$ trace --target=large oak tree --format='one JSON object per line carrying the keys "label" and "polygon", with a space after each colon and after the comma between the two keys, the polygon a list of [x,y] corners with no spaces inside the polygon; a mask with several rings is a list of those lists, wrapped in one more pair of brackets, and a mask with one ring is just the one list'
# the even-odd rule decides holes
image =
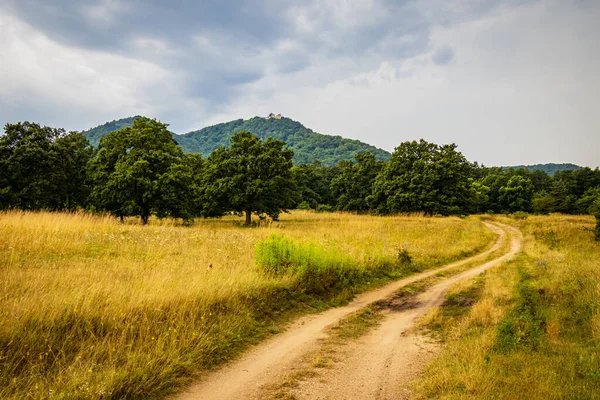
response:
{"label": "large oak tree", "polygon": [[293,205],[296,200],[295,182],[291,173],[293,152],[281,140],[269,139],[262,141],[252,133],[246,131],[242,131],[235,134],[231,139],[231,144],[229,148],[221,147],[216,150],[208,157],[204,177],[202,201],[203,205],[203,215],[208,216],[219,216],[231,211],[240,214],[245,214],[245,224],[250,226],[252,212],[259,215],[266,214],[276,220],[280,213]]}
{"label": "large oak tree", "polygon": [[414,212],[423,212],[428,215],[439,214],[445,215],[465,213],[471,191],[470,184],[473,167],[460,152],[456,151],[456,144],[439,145],[422,140],[418,141],[403,142],[395,150],[390,160],[378,175],[373,186],[373,193],[368,199],[370,206],[381,213]]}
{"label": "large oak tree", "polygon": [[189,162],[184,162],[184,156],[181,149],[173,138],[166,125],[156,120],[143,117],[134,121],[132,126],[110,133],[100,140],[97,156],[90,162],[90,171],[94,184],[92,195],[92,201],[97,208],[107,210],[122,218],[129,215],[140,216],[143,224],[147,223],[151,214],[162,216],[180,217],[186,219],[194,216],[186,202],[194,197],[193,188],[192,170]]}
{"label": "large oak tree", "polygon": [[0,208],[41,209],[60,210],[86,206],[88,188],[86,184],[86,168],[93,151],[87,140],[81,133],[73,132],[67,134],[64,129],[53,128],[29,122],[18,123],[5,125],[5,134],[0,137]]}

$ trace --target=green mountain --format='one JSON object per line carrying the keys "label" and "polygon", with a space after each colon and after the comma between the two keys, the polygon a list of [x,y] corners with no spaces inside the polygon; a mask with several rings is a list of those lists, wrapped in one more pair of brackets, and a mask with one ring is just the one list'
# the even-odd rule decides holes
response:
{"label": "green mountain", "polygon": [[568,170],[576,170],[584,168],[575,164],[567,163],[558,164],[554,163],[545,164],[523,165],[503,167],[505,169],[519,169],[523,168],[528,170],[532,172],[533,171],[540,170],[546,172],[549,176],[553,176],[556,172]]}
{"label": "green mountain", "polygon": [[97,147],[101,138],[109,133],[119,130],[125,127],[131,127],[135,119],[142,118],[139,116],[133,116],[135,117],[130,117],[112,121],[88,130],[82,132],[91,144],[95,147]]}
{"label": "green mountain", "polygon": [[[355,153],[372,152],[378,160],[389,160],[390,156],[388,152],[357,140],[347,139],[340,136],[334,136],[317,133],[305,127],[297,121],[277,115],[270,114],[267,118],[256,117],[246,120],[240,119],[208,127],[182,135],[172,134],[185,152],[207,155],[220,146],[228,146],[230,138],[236,133],[243,130],[250,131],[262,139],[275,138],[284,141],[294,152],[294,163],[298,164],[319,161],[327,165],[333,165],[342,160],[352,160]],[[83,132],[93,146],[97,146],[101,137],[110,132],[132,125],[134,120],[140,116],[136,116],[111,122]]]}

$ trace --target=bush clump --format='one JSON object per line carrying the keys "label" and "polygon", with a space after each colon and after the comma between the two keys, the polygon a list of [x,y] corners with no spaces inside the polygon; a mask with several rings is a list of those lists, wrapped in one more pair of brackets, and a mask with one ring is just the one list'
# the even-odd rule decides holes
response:
{"label": "bush clump", "polygon": [[351,285],[358,284],[363,280],[371,278],[389,268],[394,266],[390,263],[380,263],[369,268],[351,257],[334,248],[325,249],[322,245],[315,243],[306,243],[296,242],[279,234],[275,234],[258,243],[256,250],[256,261],[258,268],[266,273],[280,276],[288,274],[294,277],[298,285],[307,293],[320,294]]}
{"label": "bush clump", "polygon": [[331,205],[323,204],[319,204],[316,209],[316,212],[324,213],[329,212],[333,212],[334,210],[334,209]]}

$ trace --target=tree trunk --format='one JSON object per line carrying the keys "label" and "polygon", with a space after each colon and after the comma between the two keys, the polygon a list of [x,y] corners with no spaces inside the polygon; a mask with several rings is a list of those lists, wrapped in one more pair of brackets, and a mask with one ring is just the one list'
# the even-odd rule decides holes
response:
{"label": "tree trunk", "polygon": [[142,210],[141,217],[141,221],[143,225],[146,225],[148,223],[149,217],[149,212],[143,211]]}
{"label": "tree trunk", "polygon": [[123,224],[124,222],[124,217],[122,214],[118,217],[120,218],[120,223]]}
{"label": "tree trunk", "polygon": [[251,225],[251,210],[247,210],[246,212],[246,216],[245,225]]}

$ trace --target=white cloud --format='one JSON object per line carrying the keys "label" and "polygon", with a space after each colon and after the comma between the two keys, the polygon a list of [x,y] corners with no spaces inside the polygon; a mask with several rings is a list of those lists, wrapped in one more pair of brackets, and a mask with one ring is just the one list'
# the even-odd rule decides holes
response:
{"label": "white cloud", "polygon": [[79,9],[81,14],[90,24],[108,27],[114,24],[118,15],[130,9],[125,2],[117,0],[101,0],[96,3],[89,5],[81,5]]}
{"label": "white cloud", "polygon": [[[125,116],[139,114],[159,117],[172,111],[174,107],[182,110],[189,109],[202,110],[201,104],[191,102],[182,95],[183,86],[173,72],[166,70],[155,64],[109,53],[68,47],[51,40],[28,25],[11,16],[0,15],[0,50],[3,55],[3,61],[0,65],[0,103],[4,103],[4,109],[23,110],[15,115],[3,115],[0,107],[0,120],[15,122],[15,117],[21,120],[36,118],[40,114],[47,116],[42,123],[73,129],[82,129],[80,124],[89,124],[91,114],[97,123]],[[172,102],[164,103],[165,98],[169,98]],[[69,126],[65,126],[65,120],[69,120]],[[28,111],[36,116],[25,115]]]}
{"label": "white cloud", "polygon": [[[200,24],[197,33],[172,24],[189,9],[175,9],[156,32],[132,23],[125,28],[118,20],[132,10],[127,3],[107,0],[73,10],[45,4],[36,21],[47,15],[60,16],[67,25],[73,14],[80,15],[88,22],[85,40],[72,40],[77,23],[63,30],[54,25],[41,27],[50,36],[23,22],[4,9],[0,17],[0,122],[31,119],[50,125],[80,129],[128,115],[147,114],[171,123],[174,131],[183,132],[211,124],[275,112],[295,118],[316,131],[356,138],[390,150],[402,141],[423,138],[439,143],[455,142],[468,158],[492,165],[543,162],[572,162],[597,166],[596,149],[600,148],[600,114],[595,110],[600,89],[600,62],[599,1],[566,2],[559,0],[507,0],[497,7],[487,0],[415,0],[400,4],[393,1],[312,0],[290,8],[278,1],[267,2],[264,22],[272,18],[282,25],[225,29],[227,13],[215,11],[210,24]],[[163,18],[160,7],[146,9],[149,17]],[[85,49],[100,44],[105,51]]]}
{"label": "white cloud", "polygon": [[328,28],[333,31],[358,29],[382,23],[390,17],[385,6],[382,2],[373,0],[315,0],[307,2],[303,2],[301,6],[294,6],[286,10],[286,18],[294,25],[298,32],[307,34],[320,33]]}
{"label": "white cloud", "polygon": [[140,51],[161,54],[159,55],[164,55],[175,54],[170,45],[166,41],[154,38],[141,36],[131,39],[131,45],[136,49]]}
{"label": "white cloud", "polygon": [[[359,139],[390,150],[402,141],[423,138],[439,143],[456,142],[468,158],[490,165],[500,165],[541,162],[577,162],[592,166],[598,166],[597,151],[600,146],[600,114],[594,111],[600,89],[600,77],[596,74],[600,66],[600,36],[597,25],[599,7],[592,5],[585,9],[560,1],[542,1],[527,5],[499,8],[484,17],[454,25],[444,23],[433,27],[429,39],[429,52],[406,60],[384,58],[370,71],[357,71],[347,78],[340,72],[339,79],[316,85],[320,76],[331,76],[333,67],[344,69],[345,62],[317,65],[291,76],[268,76],[243,88],[237,101],[226,112],[213,118],[213,122],[241,116],[279,112],[301,121],[315,130]],[[451,49],[455,57],[449,65],[436,65],[431,58],[440,49]]]}

